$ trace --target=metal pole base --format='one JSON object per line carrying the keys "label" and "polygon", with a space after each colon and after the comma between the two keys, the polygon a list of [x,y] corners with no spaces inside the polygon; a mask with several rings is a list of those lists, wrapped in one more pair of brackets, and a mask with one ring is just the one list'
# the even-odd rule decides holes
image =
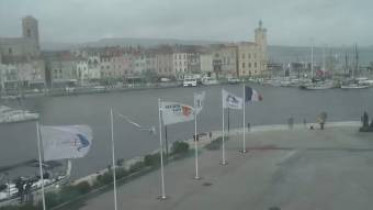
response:
{"label": "metal pole base", "polygon": [[194,179],[196,180],[200,180],[202,178],[198,176],[195,176]]}
{"label": "metal pole base", "polygon": [[165,200],[169,198],[166,196],[158,196],[157,199],[163,201],[161,200]]}
{"label": "metal pole base", "polygon": [[248,153],[248,150],[239,150],[239,152],[243,154]]}
{"label": "metal pole base", "polygon": [[226,162],[222,162],[219,164],[224,166],[229,164]]}

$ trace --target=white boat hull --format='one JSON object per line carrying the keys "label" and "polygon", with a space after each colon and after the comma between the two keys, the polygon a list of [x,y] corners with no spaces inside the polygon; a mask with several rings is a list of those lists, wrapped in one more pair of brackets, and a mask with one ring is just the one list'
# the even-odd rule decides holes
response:
{"label": "white boat hull", "polygon": [[13,123],[17,122],[30,121],[39,119],[39,114],[37,113],[33,113],[28,111],[20,110],[16,110],[9,107],[4,106],[0,106],[0,123]]}
{"label": "white boat hull", "polygon": [[363,89],[370,88],[370,86],[366,85],[359,85],[357,86],[341,86],[341,89]]}

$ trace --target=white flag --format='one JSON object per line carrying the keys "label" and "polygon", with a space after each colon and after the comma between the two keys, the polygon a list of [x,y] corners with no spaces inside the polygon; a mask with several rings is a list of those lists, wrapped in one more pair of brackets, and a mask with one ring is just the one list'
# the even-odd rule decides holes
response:
{"label": "white flag", "polygon": [[70,126],[40,126],[40,132],[43,144],[44,156],[45,161],[65,159],[71,159],[84,157],[89,151],[92,143],[92,131],[90,127],[85,125],[74,125]]}
{"label": "white flag", "polygon": [[183,104],[176,102],[162,101],[160,105],[162,113],[162,117],[164,125],[168,125],[177,123],[181,122],[185,122],[189,121],[194,120],[194,112],[193,107]]}
{"label": "white flag", "polygon": [[239,97],[238,97],[233,94],[222,89],[222,98],[223,108],[236,109],[242,109],[243,101],[243,99]]}
{"label": "white flag", "polygon": [[194,93],[194,107],[196,114],[198,114],[202,111],[204,103],[205,95],[205,91],[198,93]]}

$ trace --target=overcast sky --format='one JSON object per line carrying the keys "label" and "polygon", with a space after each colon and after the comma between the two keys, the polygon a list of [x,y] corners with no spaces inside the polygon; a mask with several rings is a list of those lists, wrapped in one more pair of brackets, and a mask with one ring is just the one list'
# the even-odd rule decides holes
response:
{"label": "overcast sky", "polygon": [[21,18],[26,15],[31,15],[38,19],[41,42],[73,42],[73,43],[98,40],[102,38],[118,37],[137,38],[169,38],[195,40],[244,41],[253,40],[254,30],[261,18],[268,31],[268,44],[285,45],[310,45],[312,38],[316,44],[341,45],[350,45],[354,43],[361,45],[373,45],[373,0],[367,0],[0,0],[0,37],[21,36]]}

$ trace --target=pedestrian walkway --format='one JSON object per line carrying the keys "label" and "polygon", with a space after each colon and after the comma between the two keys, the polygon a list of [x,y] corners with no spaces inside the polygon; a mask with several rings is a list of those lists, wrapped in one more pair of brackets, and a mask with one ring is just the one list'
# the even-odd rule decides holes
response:
{"label": "pedestrian walkway", "polygon": [[[194,180],[194,161],[192,157],[176,162],[171,163],[166,166],[166,192],[168,199],[162,201],[157,199],[160,193],[160,182],[159,171],[153,172],[128,183],[118,188],[118,209],[165,210],[197,210],[214,209],[219,210],[236,209],[265,210],[275,206],[288,210],[327,209],[349,210],[354,209],[373,209],[373,204],[370,197],[373,192],[373,184],[371,180],[373,173],[373,139],[371,134],[358,134],[356,126],[331,127],[324,130],[312,130],[296,127],[291,130],[279,130],[247,133],[247,146],[249,153],[243,154],[238,152],[242,144],[240,134],[227,141],[226,152],[228,165],[223,166],[219,164],[221,160],[221,150],[211,151],[204,150],[200,156],[200,170],[201,180]],[[113,209],[113,192],[111,191],[87,201],[81,209],[92,210]]]}

